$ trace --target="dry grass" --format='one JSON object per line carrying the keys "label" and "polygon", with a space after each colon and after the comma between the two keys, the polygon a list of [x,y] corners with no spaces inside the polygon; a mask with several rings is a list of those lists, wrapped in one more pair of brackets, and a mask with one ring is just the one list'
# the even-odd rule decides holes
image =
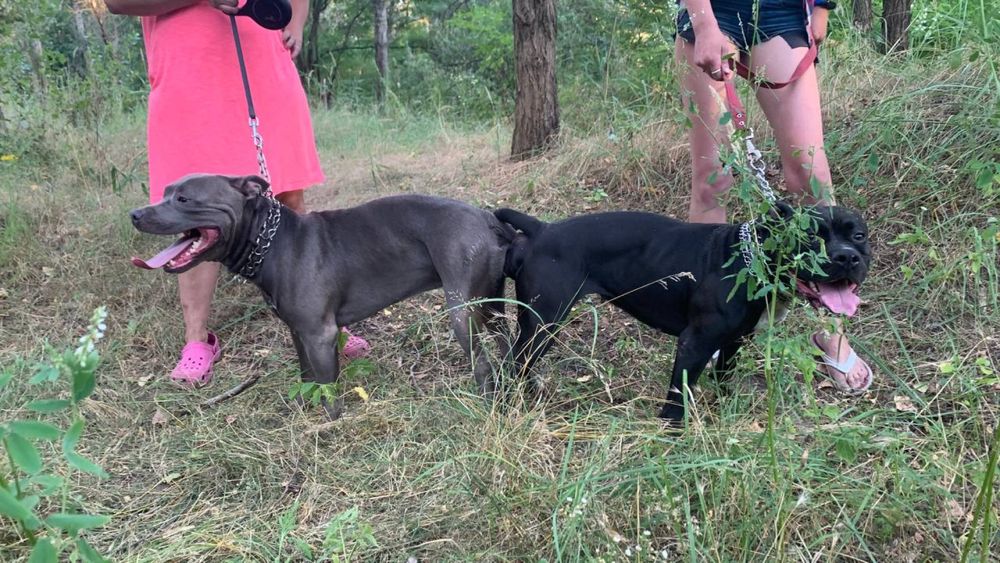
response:
{"label": "dry grass", "polygon": [[[113,137],[96,146],[87,131],[67,130],[51,141],[65,150],[50,167],[14,166],[0,190],[4,234],[0,239],[0,360],[25,379],[49,342],[58,347],[73,340],[95,306],[105,304],[111,310],[99,390],[85,408],[89,423],[83,449],[112,475],[105,481],[72,475],[71,503],[112,516],[112,525],[89,533],[90,541],[117,561],[302,560],[306,543],[315,559],[387,560],[654,560],[662,554],[672,560],[956,560],[971,526],[971,509],[982,482],[987,446],[998,419],[997,240],[974,242],[1000,214],[997,198],[973,187],[963,164],[1000,144],[996,129],[979,121],[983,104],[997,103],[982,68],[926,73],[848,61],[824,72],[834,171],[842,203],[864,207],[873,229],[877,258],[864,293],[867,303],[851,326],[856,345],[879,372],[872,391],[858,401],[840,397],[821,384],[805,385],[795,363],[808,355],[804,337],[818,321],[803,307],[774,333],[770,349],[762,338],[741,359],[744,374],[726,391],[707,381],[689,429],[680,435],[664,434],[654,417],[672,357],[672,342],[602,304],[584,305],[540,370],[551,391],[548,402],[490,407],[473,394],[470,373],[448,331],[438,291],[394,306],[353,329],[373,342],[373,371],[348,383],[366,388],[370,402],[348,393],[346,417],[332,424],[286,400],[297,370],[288,335],[251,288],[227,282],[218,291],[213,325],[227,347],[213,388],[195,393],[176,391],[165,379],[182,341],[173,278],[129,267],[127,259],[159,244],[130,230],[125,211],[141,203],[142,126],[136,119],[115,125]],[[629,132],[609,141],[601,122],[591,131],[567,131],[558,149],[534,161],[514,164],[504,158],[507,131],[472,129],[413,116],[395,119],[336,112],[316,114],[316,126],[328,183],[309,192],[313,208],[349,205],[390,193],[415,191],[449,196],[488,206],[511,205],[551,218],[611,208],[649,209],[680,217],[686,204],[687,168],[682,129],[669,113],[626,124]],[[211,410],[182,415],[191,405],[254,372],[267,374],[255,388]],[[4,417],[18,415],[31,389],[19,382],[3,390]],[[768,353],[780,367],[770,385],[757,376]],[[12,558],[25,555],[24,542],[6,535],[3,547]],[[126,172],[121,193],[111,191],[111,166]],[[777,417],[768,419],[768,396],[777,401]],[[969,269],[978,252],[982,269]]]}

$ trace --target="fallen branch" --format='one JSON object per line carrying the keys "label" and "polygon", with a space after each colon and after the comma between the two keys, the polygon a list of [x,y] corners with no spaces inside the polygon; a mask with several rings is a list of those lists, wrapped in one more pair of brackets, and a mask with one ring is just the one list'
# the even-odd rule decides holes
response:
{"label": "fallen branch", "polygon": [[217,404],[232,398],[243,392],[257,383],[262,376],[258,373],[245,380],[236,386],[199,404],[199,406],[205,408],[211,407]]}

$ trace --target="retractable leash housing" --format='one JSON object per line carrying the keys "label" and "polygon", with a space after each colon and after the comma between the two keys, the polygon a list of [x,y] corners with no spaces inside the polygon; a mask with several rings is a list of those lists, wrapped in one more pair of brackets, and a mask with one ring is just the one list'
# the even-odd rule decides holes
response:
{"label": "retractable leash housing", "polygon": [[236,15],[249,17],[262,27],[272,30],[276,30],[283,29],[290,22],[292,14],[291,6],[289,0],[248,0],[246,4],[238,11]]}

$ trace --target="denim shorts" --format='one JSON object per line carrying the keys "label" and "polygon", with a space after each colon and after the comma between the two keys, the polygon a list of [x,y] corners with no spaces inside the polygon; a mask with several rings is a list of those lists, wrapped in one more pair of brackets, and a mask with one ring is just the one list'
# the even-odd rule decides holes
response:
{"label": "denim shorts", "polygon": [[[809,46],[809,36],[807,31],[808,17],[807,7],[802,0],[711,0],[711,7],[722,33],[729,37],[741,52],[747,52],[755,45],[776,37],[781,37],[793,48]],[[682,7],[677,18],[678,35],[691,44],[695,42],[695,35],[687,9]]]}

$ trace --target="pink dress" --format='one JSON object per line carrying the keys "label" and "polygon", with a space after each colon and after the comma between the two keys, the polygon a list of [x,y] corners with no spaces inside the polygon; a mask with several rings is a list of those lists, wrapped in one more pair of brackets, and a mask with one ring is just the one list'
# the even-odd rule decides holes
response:
{"label": "pink dress", "polygon": [[[206,3],[199,3],[164,15],[141,18],[147,53],[148,74],[151,87],[148,104],[148,149],[151,203],[159,202],[167,185],[189,173],[212,173],[234,175],[259,174],[255,148],[251,138],[246,102],[229,17]],[[265,30],[247,17],[236,17],[273,190],[277,193],[305,188],[323,182],[306,96],[289,52],[282,43],[280,31]]]}

